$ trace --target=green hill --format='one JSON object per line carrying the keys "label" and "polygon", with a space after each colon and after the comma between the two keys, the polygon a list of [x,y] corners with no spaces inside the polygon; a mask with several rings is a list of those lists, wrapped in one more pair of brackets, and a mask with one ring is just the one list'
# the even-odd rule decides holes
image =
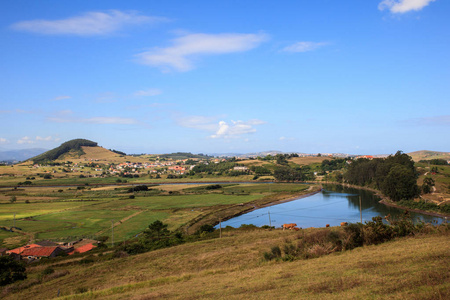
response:
{"label": "green hill", "polygon": [[30,159],[35,163],[40,163],[48,161],[52,161],[58,159],[63,155],[72,151],[78,152],[79,156],[85,154],[82,148],[84,146],[95,147],[99,145],[95,142],[84,139],[75,139],[66,142],[62,144],[58,147],[41,154]]}

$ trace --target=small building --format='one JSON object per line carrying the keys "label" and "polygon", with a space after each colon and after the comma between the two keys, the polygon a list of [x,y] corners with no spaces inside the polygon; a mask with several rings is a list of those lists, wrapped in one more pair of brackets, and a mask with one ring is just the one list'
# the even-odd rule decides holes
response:
{"label": "small building", "polygon": [[85,245],[84,245],[75,249],[70,252],[68,252],[68,255],[70,255],[78,253],[84,253],[90,251],[95,248],[97,247],[92,244],[87,244]]}
{"label": "small building", "polygon": [[37,259],[55,257],[59,254],[65,251],[58,246],[51,246],[49,247],[37,247],[25,249],[20,255],[21,255],[22,259],[34,260]]}
{"label": "small building", "polygon": [[249,169],[248,167],[244,166],[236,166],[232,169],[235,171],[248,171]]}

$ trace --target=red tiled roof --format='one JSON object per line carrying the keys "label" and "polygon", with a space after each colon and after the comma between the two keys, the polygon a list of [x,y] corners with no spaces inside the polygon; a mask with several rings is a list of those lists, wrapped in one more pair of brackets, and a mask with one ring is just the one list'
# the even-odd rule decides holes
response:
{"label": "red tiled roof", "polygon": [[21,256],[29,256],[46,257],[50,256],[57,248],[60,248],[58,246],[54,246],[52,247],[37,247],[26,249],[21,253]]}
{"label": "red tiled roof", "polygon": [[29,245],[28,245],[13,249],[8,251],[8,253],[10,253],[21,254],[24,250],[38,247],[43,247],[37,244],[31,244]]}
{"label": "red tiled roof", "polygon": [[70,255],[77,253],[84,253],[89,251],[97,247],[92,244],[87,244],[85,245],[84,245],[68,253]]}

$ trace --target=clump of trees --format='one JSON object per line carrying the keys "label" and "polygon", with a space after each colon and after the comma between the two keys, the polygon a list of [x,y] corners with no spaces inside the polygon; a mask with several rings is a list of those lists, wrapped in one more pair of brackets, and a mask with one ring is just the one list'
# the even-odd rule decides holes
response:
{"label": "clump of trees", "polygon": [[394,201],[399,201],[403,199],[411,199],[419,195],[420,190],[417,184],[418,173],[416,171],[412,158],[399,150],[395,155],[391,155],[386,158],[380,158],[371,160],[367,159],[359,159],[353,162],[349,165],[348,170],[344,176],[345,179],[348,183],[363,186],[370,186],[381,190],[383,194],[387,196]]}
{"label": "clump of trees", "polygon": [[139,239],[133,242],[127,243],[121,246],[121,250],[126,252],[129,254],[137,254],[147,252],[153,250],[164,248],[177,245],[183,243],[184,241],[183,235],[179,232],[174,232],[167,229],[168,225],[158,220],[156,220],[148,226]]}
{"label": "clump of trees", "polygon": [[276,180],[281,181],[286,181],[290,182],[299,181],[304,181],[306,178],[303,174],[300,168],[293,168],[286,166],[278,166],[274,171],[273,177],[274,176]]}
{"label": "clump of trees", "polygon": [[432,165],[448,165],[448,161],[444,159],[432,159],[430,160],[421,160],[418,162],[423,163],[428,163]]}
{"label": "clump of trees", "polygon": [[85,154],[81,147],[83,146],[94,147],[98,145],[97,143],[89,140],[83,139],[75,139],[69,141],[62,144],[58,147],[32,158],[33,163],[41,163],[54,160],[58,158],[62,155],[72,150],[76,150],[79,151],[80,155]]}
{"label": "clump of trees", "polygon": [[15,261],[11,256],[0,256],[0,287],[14,282],[20,280],[26,279],[27,277],[26,272],[26,268],[22,262]]}

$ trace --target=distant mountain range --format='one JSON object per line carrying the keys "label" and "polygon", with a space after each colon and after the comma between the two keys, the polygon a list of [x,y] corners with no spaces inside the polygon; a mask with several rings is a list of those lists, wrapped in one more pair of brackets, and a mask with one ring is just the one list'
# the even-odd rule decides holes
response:
{"label": "distant mountain range", "polygon": [[36,156],[47,151],[47,149],[39,148],[32,148],[30,149],[11,150],[5,151],[0,151],[0,161],[23,161],[35,156]]}

